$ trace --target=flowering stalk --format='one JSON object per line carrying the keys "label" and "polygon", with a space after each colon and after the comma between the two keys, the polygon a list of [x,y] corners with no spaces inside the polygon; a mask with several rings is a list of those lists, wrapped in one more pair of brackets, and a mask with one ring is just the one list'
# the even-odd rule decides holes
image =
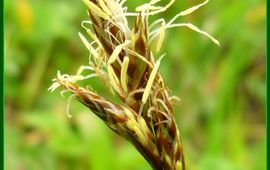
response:
{"label": "flowering stalk", "polygon": [[[218,41],[205,32],[201,30],[189,23],[174,23],[179,17],[189,14],[208,2],[200,4],[178,14],[166,23],[164,19],[158,19],[149,26],[148,21],[148,17],[165,11],[173,4],[175,0],[171,0],[165,7],[155,5],[161,0],[153,0],[136,8],[136,12],[127,12],[127,7],[122,7],[126,0],[82,0],[88,8],[88,13],[91,21],[83,21],[82,26],[88,34],[86,38],[79,32],[80,37],[90,54],[88,66],[81,66],[76,75],[71,76],[66,74],[62,75],[59,71],[49,90],[53,91],[60,86],[64,87],[68,91],[72,93],[70,99],[74,97],[87,107],[101,119],[103,120],[106,125],[116,133],[130,141],[155,170],[185,170],[185,164],[182,144],[177,126],[173,116],[174,112],[173,108],[176,97],[170,95],[169,90],[164,83],[163,79],[158,70],[163,56],[156,60],[150,46],[152,41],[157,40],[156,52],[160,50],[165,34],[166,28],[181,27],[186,27],[205,35],[219,45]],[[80,80],[85,80],[94,76],[98,76],[105,82],[112,93],[117,95],[121,100],[123,104],[116,104],[100,96],[88,88],[82,87],[75,83]],[[133,29],[129,29],[127,17],[136,17],[136,21]],[[81,74],[86,69],[93,72],[85,77]],[[87,39],[93,40],[90,44]]]}

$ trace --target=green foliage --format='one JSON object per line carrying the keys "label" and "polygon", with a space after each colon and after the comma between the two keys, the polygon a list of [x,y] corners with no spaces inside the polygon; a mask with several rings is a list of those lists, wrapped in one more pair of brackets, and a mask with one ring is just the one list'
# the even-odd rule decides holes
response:
{"label": "green foliage", "polygon": [[[203,36],[184,28],[175,28],[167,32],[163,47],[157,57],[163,53],[167,53],[160,66],[161,72],[173,94],[178,96],[183,100],[176,110],[176,115],[180,130],[187,160],[188,169],[201,170],[215,169],[224,170],[262,170],[266,168],[265,105],[265,13],[265,1],[261,0],[233,1],[220,0],[222,1],[211,1],[204,7],[189,16],[181,18],[178,22],[191,22],[210,33],[221,42],[221,47],[217,47],[209,40]],[[42,170],[46,169],[55,170],[72,170],[77,169],[110,170],[150,170],[150,167],[131,145],[115,135],[97,118],[75,100],[71,102],[71,112],[73,116],[70,120],[65,114],[66,102],[59,94],[52,94],[46,91],[57,69],[67,73],[73,74],[80,65],[85,65],[88,61],[88,53],[78,36],[77,31],[83,31],[80,27],[80,22],[88,17],[83,3],[79,1],[49,0],[45,1],[37,0],[14,0],[5,2],[5,129],[5,169],[10,170],[17,169]],[[183,10],[200,2],[179,1],[166,12],[162,14],[165,19],[173,17],[179,10]],[[95,78],[91,83],[102,96],[109,94]],[[130,10],[134,9],[138,2],[127,1]]]}

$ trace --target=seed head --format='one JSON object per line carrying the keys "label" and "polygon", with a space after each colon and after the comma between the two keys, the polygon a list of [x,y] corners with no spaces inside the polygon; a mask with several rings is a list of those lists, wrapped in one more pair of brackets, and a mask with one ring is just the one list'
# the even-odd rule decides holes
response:
{"label": "seed head", "polygon": [[[211,36],[190,23],[176,23],[175,21],[181,16],[188,15],[207,3],[208,0],[203,3],[179,13],[168,22],[161,18],[155,21],[149,26],[148,18],[152,16],[165,11],[173,4],[175,0],[170,0],[168,4],[163,7],[155,5],[161,0],[153,0],[136,8],[136,12],[127,12],[127,7],[123,6],[126,0],[82,0],[87,7],[89,16],[91,21],[82,21],[82,27],[86,29],[87,37],[80,33],[79,36],[89,52],[89,65],[79,67],[77,74],[72,76],[58,72],[56,78],[53,79],[53,84],[48,90],[52,91],[61,86],[67,91],[72,93],[69,102],[75,97],[80,102],[87,107],[101,119],[110,128],[116,133],[130,141],[155,170],[185,170],[185,164],[182,144],[177,126],[173,116],[174,110],[173,111],[174,100],[178,98],[170,95],[168,87],[165,84],[161,75],[158,70],[160,66],[163,55],[156,61],[152,50],[150,46],[153,41],[157,40],[156,52],[160,51],[165,35],[166,29],[177,27],[187,27],[210,38],[215,43],[219,45],[219,42]],[[107,86],[109,90],[120,98],[122,102],[121,104],[116,104],[97,94],[88,88],[79,86],[76,81],[84,81],[97,75]],[[129,29],[127,17],[137,17],[133,28]],[[86,76],[80,74],[85,70],[92,72]]]}

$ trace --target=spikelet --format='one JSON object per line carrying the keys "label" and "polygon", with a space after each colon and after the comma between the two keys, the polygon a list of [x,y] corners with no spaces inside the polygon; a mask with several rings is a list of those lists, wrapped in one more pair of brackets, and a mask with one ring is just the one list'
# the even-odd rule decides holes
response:
{"label": "spikelet", "polygon": [[[83,43],[89,51],[89,66],[81,66],[78,70],[76,75],[72,76],[58,72],[56,78],[53,79],[53,84],[48,90],[53,91],[61,86],[65,89],[62,94],[67,91],[72,93],[68,102],[74,97],[104,121],[104,123],[116,133],[130,141],[155,170],[185,170],[185,164],[183,148],[180,138],[180,134],[173,116],[173,100],[178,99],[177,97],[171,96],[158,70],[161,64],[161,60],[164,55],[155,61],[154,55],[150,47],[151,43],[158,37],[156,51],[160,51],[165,35],[166,29],[177,27],[187,27],[210,38],[215,43],[219,46],[219,42],[209,34],[190,23],[175,23],[178,17],[188,15],[207,3],[208,0],[198,5],[179,13],[168,22],[162,18],[155,21],[149,26],[148,17],[166,11],[176,0],[170,0],[168,4],[163,7],[155,5],[161,0],[153,0],[136,8],[136,12],[127,12],[127,7],[122,7],[126,0],[81,0],[86,4],[91,21],[83,21],[82,25],[85,29],[88,36],[84,36],[81,32],[79,35]],[[81,87],[75,82],[79,81],[83,81],[95,76],[100,77],[107,85],[109,90],[118,95],[123,102],[120,104],[116,104],[102,97],[85,87]],[[135,25],[131,30],[128,25],[127,17],[132,17],[136,17]],[[85,76],[80,74],[85,70],[92,72]],[[90,43],[89,38],[94,42]]]}

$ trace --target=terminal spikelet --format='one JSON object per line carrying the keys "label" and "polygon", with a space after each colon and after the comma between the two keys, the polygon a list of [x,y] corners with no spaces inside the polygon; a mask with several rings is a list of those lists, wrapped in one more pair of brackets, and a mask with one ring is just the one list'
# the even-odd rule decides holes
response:
{"label": "terminal spikelet", "polygon": [[[158,40],[156,51],[160,51],[164,38],[166,29],[185,26],[210,38],[214,43],[219,44],[218,41],[204,31],[189,23],[175,23],[178,17],[186,15],[194,11],[207,3],[207,1],[178,14],[167,23],[163,18],[157,20],[149,26],[148,17],[165,11],[173,4],[175,0],[171,0],[168,4],[163,7],[155,5],[161,0],[153,0],[136,8],[136,12],[127,12],[127,8],[123,6],[126,0],[83,0],[87,7],[89,16],[92,21],[83,21],[82,25],[86,30],[86,36],[79,32],[79,35],[90,54],[88,66],[81,66],[75,76],[72,76],[58,72],[57,77],[53,79],[53,83],[49,90],[52,91],[59,87],[64,87],[65,91],[70,91],[76,99],[91,110],[95,114],[113,131],[131,142],[146,160],[147,160],[154,170],[185,170],[185,163],[183,149],[178,128],[174,118],[173,100],[178,98],[170,95],[168,87],[165,84],[161,75],[159,69],[163,55],[156,60],[153,52],[150,47],[152,41]],[[79,86],[76,81],[85,81],[94,76],[98,76],[105,82],[109,89],[121,99],[122,104],[116,104],[97,94],[88,88]],[[127,17],[136,17],[134,27],[130,29],[127,21]],[[81,75],[84,69],[92,72],[86,76]]]}

